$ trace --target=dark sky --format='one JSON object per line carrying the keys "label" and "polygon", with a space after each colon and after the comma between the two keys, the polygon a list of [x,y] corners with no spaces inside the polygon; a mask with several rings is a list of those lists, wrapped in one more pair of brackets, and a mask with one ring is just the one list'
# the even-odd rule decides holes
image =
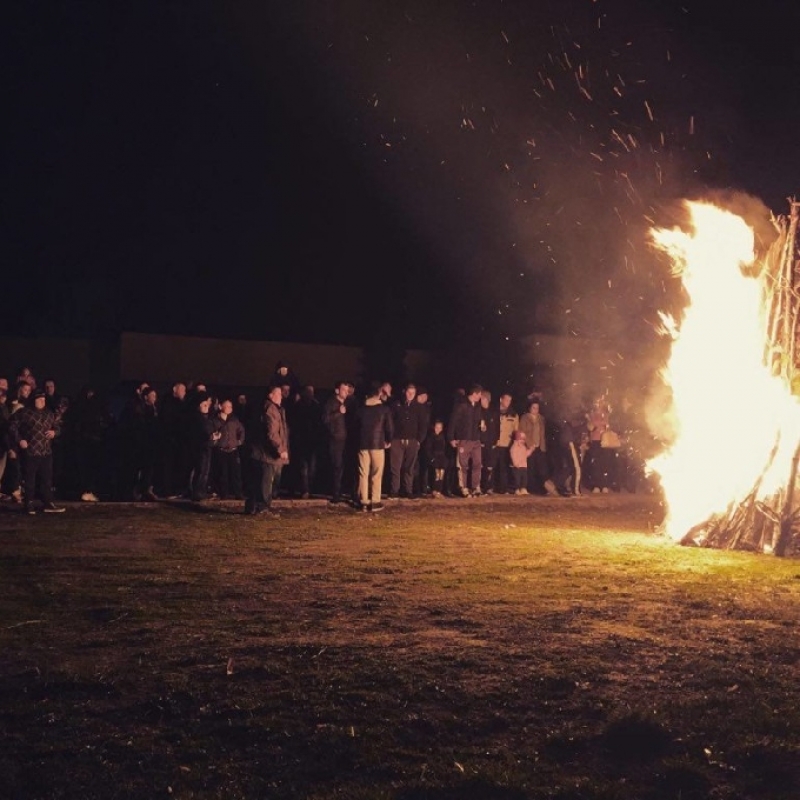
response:
{"label": "dark sky", "polygon": [[644,245],[646,229],[677,198],[709,189],[746,191],[780,214],[800,186],[798,51],[800,12],[795,3],[632,0],[306,0],[218,3],[174,2],[71,3],[15,3],[3,12],[2,238],[5,281],[2,332],[81,334],[119,329],[360,344],[382,334],[409,346],[432,346],[475,337],[512,339],[532,330],[569,332],[630,340],[641,335],[664,300],[665,276]]}

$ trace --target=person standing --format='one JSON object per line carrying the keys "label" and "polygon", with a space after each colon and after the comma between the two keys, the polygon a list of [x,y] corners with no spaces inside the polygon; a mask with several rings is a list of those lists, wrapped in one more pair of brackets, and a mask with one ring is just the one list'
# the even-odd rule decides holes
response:
{"label": "person standing", "polygon": [[187,490],[189,470],[187,448],[187,387],[182,381],[173,384],[171,393],[162,400],[159,417],[161,434],[161,470],[160,491],[165,496],[173,500]]}
{"label": "person standing", "polygon": [[465,401],[456,403],[448,424],[447,435],[448,440],[456,452],[459,471],[459,490],[462,497],[477,496],[481,494],[480,482],[482,467],[481,455],[480,428],[482,410],[480,400],[483,389],[479,384],[474,384],[467,390]]}
{"label": "person standing", "polygon": [[340,381],[335,384],[335,392],[325,403],[323,410],[323,422],[328,434],[329,453],[332,472],[332,486],[331,503],[339,503],[341,498],[348,428],[346,417],[349,403],[349,389],[347,381]]}
{"label": "person standing", "polygon": [[271,511],[274,487],[284,466],[289,463],[289,434],[285,411],[281,406],[282,394],[280,386],[275,386],[269,390],[261,415],[253,421],[246,439],[249,457],[251,475],[244,510],[245,514],[254,515]]}
{"label": "person standing", "polygon": [[84,386],[79,393],[76,403],[72,406],[66,418],[72,428],[76,451],[78,486],[81,502],[97,502],[99,498],[104,451],[109,423],[109,415],[92,387]]}
{"label": "person standing", "polygon": [[519,416],[512,406],[513,398],[509,393],[505,393],[500,396],[498,414],[499,431],[496,450],[495,486],[498,493],[503,494],[510,492],[514,493],[515,488],[513,484],[509,491],[509,481],[511,465],[509,451],[512,441],[513,433],[519,428]]}
{"label": "person standing", "polygon": [[525,442],[532,451],[528,461],[528,480],[530,489],[536,493],[558,496],[558,492],[553,482],[550,478],[550,472],[547,451],[547,432],[546,421],[540,412],[540,403],[535,400],[530,403],[528,411],[520,417],[519,430],[525,434]]}
{"label": "person standing", "polygon": [[497,443],[500,434],[499,411],[491,405],[492,397],[490,391],[484,390],[481,394],[481,447],[482,472],[481,489],[484,494],[494,494],[494,474],[497,463]]}
{"label": "person standing", "polygon": [[290,430],[292,459],[297,479],[296,489],[302,499],[308,499],[313,488],[317,469],[317,459],[321,442],[324,436],[324,429],[322,423],[322,410],[320,404],[315,397],[313,385],[305,385],[300,391],[300,399],[294,404],[291,415],[287,414]]}
{"label": "person standing", "polygon": [[586,416],[588,435],[588,448],[585,461],[584,479],[588,487],[593,493],[608,492],[609,488],[609,458],[602,445],[603,436],[610,427],[610,408],[604,397],[598,396],[594,400],[590,409]]}
{"label": "person standing", "polygon": [[230,399],[226,399],[221,403],[218,415],[218,427],[220,438],[213,452],[216,463],[215,476],[216,485],[219,498],[224,500],[232,497],[239,500],[243,499],[240,454],[240,448],[245,440],[245,430],[242,423],[233,412],[233,404]]}
{"label": "person standing", "polygon": [[201,502],[207,499],[212,455],[212,449],[217,443],[221,437],[217,422],[210,414],[212,398],[204,393],[198,393],[195,397],[198,405],[189,418],[188,433],[188,444],[192,467],[191,473],[189,478],[191,499],[197,502]]}
{"label": "person standing", "polygon": [[25,510],[30,514],[36,514],[35,500],[38,493],[43,505],[43,511],[47,513],[63,512],[65,508],[54,505],[52,493],[52,481],[53,459],[52,443],[60,431],[60,424],[56,414],[47,408],[45,391],[38,391],[34,394],[33,407],[22,409],[14,415],[11,424],[11,437],[15,447],[25,454],[24,463],[25,492],[24,496]]}
{"label": "person standing", "polygon": [[390,496],[395,497],[399,496],[412,497],[414,479],[417,467],[420,441],[424,436],[422,425],[422,407],[416,400],[416,386],[409,382],[404,389],[402,399],[391,406],[393,434],[391,443],[390,460],[391,477]]}
{"label": "person standing", "polygon": [[420,436],[418,463],[415,478],[415,495],[427,495],[431,493],[430,476],[430,463],[426,461],[426,453],[424,444],[431,431],[432,417],[432,404],[430,400],[428,390],[422,386],[418,386],[416,400],[420,407],[420,420],[419,424]]}
{"label": "person standing", "polygon": [[384,507],[381,500],[381,492],[386,450],[392,447],[393,439],[393,424],[390,409],[380,398],[380,385],[376,383],[370,387],[369,395],[357,413],[358,425],[358,474],[359,478],[358,489],[358,508],[362,511],[381,511]]}

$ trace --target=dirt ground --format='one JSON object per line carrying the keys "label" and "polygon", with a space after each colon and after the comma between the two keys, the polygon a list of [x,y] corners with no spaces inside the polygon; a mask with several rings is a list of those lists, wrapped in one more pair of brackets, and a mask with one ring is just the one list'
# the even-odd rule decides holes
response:
{"label": "dirt ground", "polygon": [[0,798],[351,798],[667,800],[800,797],[800,644],[797,631],[800,560],[681,547],[654,533],[664,511],[652,496],[612,495],[579,499],[510,497],[394,503],[381,514],[364,515],[320,502],[284,505],[279,518],[244,517],[237,506],[176,504],[71,506],[65,514],[30,517],[9,509],[0,514]]}

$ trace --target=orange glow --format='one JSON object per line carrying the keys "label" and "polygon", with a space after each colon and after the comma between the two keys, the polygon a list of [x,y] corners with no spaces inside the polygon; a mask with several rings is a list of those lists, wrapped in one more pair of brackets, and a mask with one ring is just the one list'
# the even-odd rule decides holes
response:
{"label": "orange glow", "polygon": [[[675,437],[668,449],[647,465],[659,475],[667,503],[666,532],[679,540],[694,526],[744,500],[764,473],[758,496],[771,497],[787,479],[792,456],[800,437],[800,407],[785,380],[771,374],[764,362],[766,336],[762,278],[742,271],[754,262],[754,233],[741,217],[708,203],[688,203],[692,231],[656,229],[651,232],[654,244],[670,256],[690,300],[681,324],[664,315],[663,321],[673,340],[671,355],[662,376],[673,395],[669,422]],[[777,442],[775,458],[770,459]]]}

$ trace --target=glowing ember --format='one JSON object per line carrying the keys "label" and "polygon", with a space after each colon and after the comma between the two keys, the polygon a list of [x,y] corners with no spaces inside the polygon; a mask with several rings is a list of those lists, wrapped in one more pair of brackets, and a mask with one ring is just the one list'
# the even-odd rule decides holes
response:
{"label": "glowing ember", "polygon": [[690,300],[681,324],[665,316],[663,321],[674,338],[670,360],[662,376],[672,392],[671,425],[675,438],[667,452],[652,460],[648,466],[660,475],[668,508],[665,525],[668,535],[680,539],[694,526],[742,501],[758,484],[758,497],[772,496],[787,480],[792,456],[800,438],[800,407],[784,379],[772,375],[764,362],[766,336],[762,276],[742,272],[754,262],[754,233],[742,218],[708,203],[688,203],[693,231],[659,229],[651,231],[654,243],[671,257]]}

